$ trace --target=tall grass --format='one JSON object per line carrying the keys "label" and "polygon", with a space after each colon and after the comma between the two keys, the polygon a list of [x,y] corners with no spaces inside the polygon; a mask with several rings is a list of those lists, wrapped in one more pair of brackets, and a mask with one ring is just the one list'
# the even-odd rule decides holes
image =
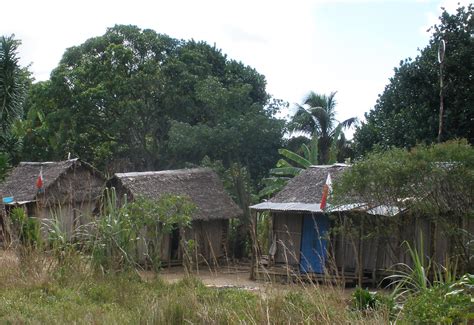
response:
{"label": "tall grass", "polygon": [[430,281],[428,276],[431,266],[431,260],[425,258],[418,252],[423,252],[423,243],[421,240],[420,245],[420,250],[413,248],[408,242],[404,242],[411,258],[413,266],[405,263],[396,263],[396,273],[385,278],[389,280],[394,288],[392,294],[396,300],[404,299],[408,296],[427,289],[430,285]]}
{"label": "tall grass", "polygon": [[[235,288],[215,288],[207,287],[200,281],[192,277],[186,277],[175,284],[167,284],[157,277],[143,279],[135,272],[107,273],[96,272],[80,259],[73,262],[71,255],[70,263],[76,263],[73,268],[56,265],[37,276],[27,272],[20,276],[25,265],[21,265],[14,256],[5,256],[5,252],[0,257],[2,264],[0,271],[0,280],[3,284],[0,288],[0,323],[147,323],[170,324],[202,323],[209,324],[248,324],[277,323],[292,324],[296,323],[319,324],[378,324],[387,322],[387,314],[381,311],[369,314],[349,309],[349,297],[337,288],[290,286],[283,287],[272,285],[257,291]],[[36,255],[36,263],[43,258],[46,262],[38,264],[47,265],[50,258],[45,255]],[[8,272],[4,271],[8,260]],[[41,271],[30,264],[37,271]]]}
{"label": "tall grass", "polygon": [[85,245],[91,252],[92,260],[95,266],[105,270],[115,270],[131,268],[138,266],[138,257],[136,252],[139,237],[140,225],[135,222],[134,218],[127,213],[127,207],[128,203],[125,197],[125,201],[122,207],[119,203],[115,189],[106,189],[104,197],[104,205],[100,216],[88,226],[89,229],[83,233],[83,238]]}

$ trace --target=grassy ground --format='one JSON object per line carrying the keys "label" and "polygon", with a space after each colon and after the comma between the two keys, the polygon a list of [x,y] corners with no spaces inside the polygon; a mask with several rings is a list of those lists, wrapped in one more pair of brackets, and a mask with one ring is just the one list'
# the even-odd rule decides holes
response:
{"label": "grassy ground", "polygon": [[335,287],[317,286],[312,285],[288,287],[284,290],[277,286],[269,286],[256,291],[250,291],[232,288],[220,289],[206,287],[199,279],[188,277],[174,283],[166,283],[159,276],[143,278],[132,270],[115,274],[104,274],[90,269],[87,264],[77,256],[62,265],[58,265],[42,255],[30,254],[19,258],[13,254],[0,253],[0,291],[0,323],[161,323],[172,324],[195,323],[218,324],[307,323],[348,324],[346,323],[375,324],[387,323],[387,315],[383,311],[375,312],[363,312],[352,311],[342,290]]}

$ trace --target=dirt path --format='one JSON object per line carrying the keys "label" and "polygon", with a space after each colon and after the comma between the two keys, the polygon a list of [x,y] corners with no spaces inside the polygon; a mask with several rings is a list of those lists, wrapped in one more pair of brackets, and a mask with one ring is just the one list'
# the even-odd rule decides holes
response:
{"label": "dirt path", "polygon": [[[269,285],[269,283],[259,282],[253,281],[249,279],[250,271],[248,267],[225,267],[215,270],[205,269],[201,269],[193,272],[193,276],[201,280],[206,286],[219,287],[239,287],[254,290],[263,289]],[[169,283],[173,283],[182,279],[187,275],[183,267],[172,267],[170,268],[166,268],[160,272],[160,277],[165,281]]]}

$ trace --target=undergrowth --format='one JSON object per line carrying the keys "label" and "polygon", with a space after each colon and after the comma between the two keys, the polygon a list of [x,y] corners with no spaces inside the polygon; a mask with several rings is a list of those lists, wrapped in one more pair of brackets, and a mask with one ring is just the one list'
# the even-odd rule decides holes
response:
{"label": "undergrowth", "polygon": [[364,324],[378,324],[387,322],[387,314],[381,311],[368,314],[350,308],[350,299],[340,288],[312,285],[282,288],[271,285],[258,291],[235,288],[209,288],[196,278],[187,277],[176,283],[171,284],[163,282],[159,276],[143,278],[137,271],[113,272],[104,273],[99,272],[80,256],[71,256],[60,264],[54,262],[55,258],[32,251],[29,256],[8,252],[0,252],[0,323],[145,323],[172,324],[195,323],[220,324],[301,323],[312,324],[316,323],[337,324],[357,323]]}

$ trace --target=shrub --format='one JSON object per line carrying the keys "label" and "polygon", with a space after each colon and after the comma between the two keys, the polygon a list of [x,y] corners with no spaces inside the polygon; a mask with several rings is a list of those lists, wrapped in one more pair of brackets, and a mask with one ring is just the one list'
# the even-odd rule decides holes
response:
{"label": "shrub", "polygon": [[352,304],[354,309],[361,311],[371,309],[373,310],[384,309],[391,313],[395,305],[394,301],[391,297],[383,295],[379,293],[375,292],[371,292],[368,290],[357,287],[352,294]]}
{"label": "shrub", "polygon": [[449,294],[449,286],[435,286],[422,291],[417,294],[409,296],[403,308],[402,320],[408,323],[427,323],[448,324],[465,322],[468,320],[474,320],[474,305],[472,301],[472,296],[465,294],[456,294],[458,295]]}
{"label": "shrub", "polygon": [[18,236],[20,243],[26,246],[31,247],[37,247],[41,244],[40,225],[36,218],[28,217],[24,210],[21,208],[15,207],[17,208],[12,209],[10,216],[14,228]]}
{"label": "shrub", "polygon": [[[176,228],[189,226],[191,219],[191,215],[195,209],[195,205],[186,197],[167,195],[163,195],[157,202],[141,197],[136,197],[133,202],[127,202],[125,197],[121,206],[114,188],[106,190],[104,197],[104,206],[99,217],[90,226],[85,232],[84,237],[86,245],[92,253],[93,264],[103,270],[116,270],[133,269],[145,260],[158,270],[161,265],[160,261],[161,243],[164,235],[170,233]],[[140,252],[140,246],[144,247],[144,252]]]}

